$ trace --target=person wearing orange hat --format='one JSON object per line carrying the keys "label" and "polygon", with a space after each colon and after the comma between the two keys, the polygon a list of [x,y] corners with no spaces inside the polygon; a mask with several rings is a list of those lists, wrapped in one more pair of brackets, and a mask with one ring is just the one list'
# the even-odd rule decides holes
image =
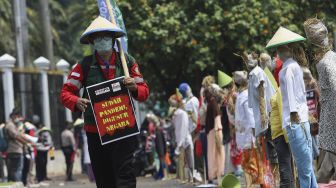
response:
{"label": "person wearing orange hat", "polygon": [[[86,132],[88,141],[88,147],[93,170],[96,180],[96,184],[98,188],[109,188],[113,187],[124,188],[131,188],[136,187],[136,176],[133,165],[133,154],[138,145],[136,136],[129,137],[103,146],[101,143],[92,109],[87,107],[89,104],[88,95],[85,90],[85,87],[123,76],[123,70],[120,56],[113,47],[117,38],[124,36],[125,32],[103,17],[98,16],[90,25],[81,36],[80,41],[83,44],[91,44],[94,50],[93,55],[85,57],[80,63],[76,64],[70,73],[66,82],[63,86],[61,92],[61,101],[63,105],[72,111],[80,111],[84,113],[84,128]],[[139,66],[134,58],[128,54],[125,54],[130,77],[125,77],[124,84],[129,90],[133,98],[141,102],[146,100],[149,95],[149,89],[142,75],[139,70]],[[79,90],[84,87],[84,93],[82,97],[78,96]]]}

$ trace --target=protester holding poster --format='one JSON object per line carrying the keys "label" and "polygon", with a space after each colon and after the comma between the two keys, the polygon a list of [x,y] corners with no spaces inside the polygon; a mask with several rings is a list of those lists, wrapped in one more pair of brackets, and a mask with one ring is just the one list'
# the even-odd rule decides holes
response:
{"label": "protester holding poster", "polygon": [[[61,91],[61,100],[65,107],[73,111],[82,111],[84,114],[84,128],[87,135],[89,151],[93,170],[96,180],[96,184],[98,188],[109,188],[113,187],[123,188],[136,187],[136,177],[132,162],[133,158],[133,154],[138,145],[136,137],[132,136],[102,146],[101,134],[99,136],[95,117],[88,98],[88,92],[85,90],[82,98],[78,96],[79,90],[83,87],[91,86],[97,84],[123,76],[123,67],[121,63],[122,56],[118,53],[113,48],[117,38],[125,35],[125,32],[108,20],[99,15],[91,24],[82,35],[80,41],[83,44],[89,44],[93,46],[94,51],[93,55],[85,57],[82,62],[75,65]],[[120,88],[126,87],[133,98],[139,101],[145,101],[148,97],[149,93],[149,89],[143,78],[142,74],[140,73],[138,65],[133,57],[125,53],[127,64],[129,71],[130,77],[120,78],[118,81]],[[114,101],[116,105],[123,100],[116,97]],[[121,97],[126,97],[123,92]]]}

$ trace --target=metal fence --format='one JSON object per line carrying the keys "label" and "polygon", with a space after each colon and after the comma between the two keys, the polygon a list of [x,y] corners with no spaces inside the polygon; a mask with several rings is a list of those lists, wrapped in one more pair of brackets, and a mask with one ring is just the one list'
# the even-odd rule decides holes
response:
{"label": "metal fence", "polygon": [[[14,72],[13,76],[15,105],[21,107],[22,105],[22,101],[25,100],[25,106],[22,110],[24,114],[27,119],[31,119],[33,115],[38,115],[43,123],[42,102],[42,94],[41,77],[39,73],[30,73]],[[65,112],[65,108],[60,102],[59,97],[61,88],[63,83],[63,79],[62,75],[48,74],[49,96],[50,108],[51,126],[54,143],[57,148],[60,146],[60,136],[62,131],[66,125]],[[25,89],[23,90],[20,89],[20,77],[23,76],[24,78]],[[0,108],[0,118],[4,119],[4,110]],[[2,89],[2,83],[1,81],[0,92],[0,96],[3,96]],[[3,100],[0,103],[3,107]]]}
{"label": "metal fence", "polygon": [[6,121],[5,114],[4,105],[4,101],[3,86],[3,80],[1,76],[0,77],[0,92],[1,90],[0,95],[0,107],[1,105],[0,110],[0,122],[3,123]]}

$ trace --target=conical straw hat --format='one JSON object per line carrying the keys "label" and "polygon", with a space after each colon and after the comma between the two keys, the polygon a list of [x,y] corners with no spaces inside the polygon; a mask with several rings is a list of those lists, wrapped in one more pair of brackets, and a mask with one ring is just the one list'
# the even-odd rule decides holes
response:
{"label": "conical straw hat", "polygon": [[219,70],[218,71],[218,84],[221,88],[222,87],[226,86],[232,82],[232,78],[223,72]]}
{"label": "conical straw hat", "polygon": [[280,27],[276,32],[272,38],[268,43],[266,47],[266,49],[268,49],[283,45],[291,43],[300,41],[304,41],[306,39],[300,35],[293,32],[283,27]]}
{"label": "conical straw hat", "polygon": [[125,35],[125,32],[116,25],[112,23],[106,19],[100,16],[98,16],[89,26],[82,35],[80,39],[80,42],[83,44],[88,44],[90,43],[89,38],[90,35],[97,32],[111,32],[116,39]]}

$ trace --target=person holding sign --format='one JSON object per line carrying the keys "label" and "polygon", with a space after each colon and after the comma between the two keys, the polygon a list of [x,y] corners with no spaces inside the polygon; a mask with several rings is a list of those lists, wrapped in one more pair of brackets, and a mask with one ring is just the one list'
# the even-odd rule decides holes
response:
{"label": "person holding sign", "polygon": [[[99,15],[91,24],[81,36],[80,41],[83,44],[89,44],[93,46],[94,51],[93,55],[87,56],[79,63],[75,65],[61,91],[61,100],[65,107],[73,111],[82,111],[84,114],[84,128],[87,134],[89,150],[93,170],[96,180],[96,184],[98,188],[109,188],[114,187],[123,188],[136,187],[136,177],[132,162],[133,158],[133,153],[138,146],[136,137],[132,136],[102,146],[93,111],[88,105],[90,104],[86,90],[85,90],[82,98],[78,96],[79,90],[88,86],[97,84],[109,80],[123,76],[122,73],[129,73],[130,77],[126,74],[123,84],[130,92],[133,98],[139,101],[145,101],[149,95],[149,89],[143,78],[142,74],[140,73],[138,65],[133,57],[125,53],[125,57],[127,63],[126,67],[122,65],[121,61],[124,57],[115,51],[113,47],[117,39],[125,35],[125,32],[116,25]],[[128,67],[129,71],[125,71]]]}

